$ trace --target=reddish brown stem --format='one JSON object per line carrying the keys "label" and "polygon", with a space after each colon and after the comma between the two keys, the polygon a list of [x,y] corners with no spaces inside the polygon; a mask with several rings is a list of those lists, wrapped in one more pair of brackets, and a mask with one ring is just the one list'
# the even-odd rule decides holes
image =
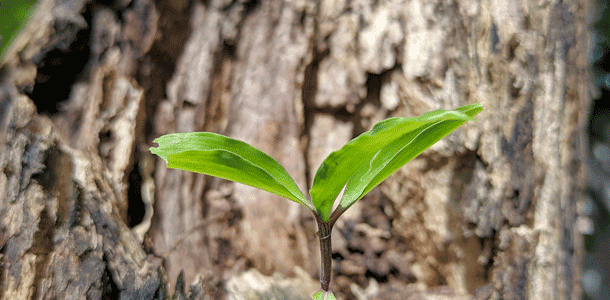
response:
{"label": "reddish brown stem", "polygon": [[332,256],[331,237],[332,227],[334,224],[334,222],[324,222],[321,218],[314,212],[319,230],[317,234],[320,243],[321,259],[321,268],[320,281],[322,290],[329,291],[329,287],[331,279],[332,265]]}

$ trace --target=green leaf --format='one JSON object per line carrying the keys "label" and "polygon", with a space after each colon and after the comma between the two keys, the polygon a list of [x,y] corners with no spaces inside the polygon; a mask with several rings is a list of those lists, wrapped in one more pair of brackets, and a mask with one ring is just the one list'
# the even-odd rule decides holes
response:
{"label": "green leaf", "polygon": [[2,61],[6,51],[7,51],[9,46],[18,34],[20,29],[24,27],[27,22],[34,11],[37,1],[31,0],[4,0],[0,2],[0,62]]}
{"label": "green leaf", "polygon": [[482,110],[480,104],[463,107],[455,111],[465,114],[462,119],[454,119],[452,118],[439,120],[425,125],[396,139],[377,151],[368,163],[364,163],[361,167],[348,182],[343,196],[338,209],[346,209],[369,192],[389,176],[425,150],[469,120]]}
{"label": "green leaf", "polygon": [[333,204],[341,190],[345,187],[344,195],[337,209],[346,209],[362,197],[399,168],[418,155],[433,144],[469,120],[475,120],[471,118],[482,110],[481,104],[477,103],[449,111],[443,110],[435,110],[418,117],[408,118],[392,118],[379,122],[369,131],[362,134],[351,141],[339,150],[332,153],[326,158],[316,173],[310,194],[318,213],[324,221],[328,221]]}
{"label": "green leaf", "polygon": [[336,300],[336,298],[332,292],[320,290],[312,296],[313,300]]}
{"label": "green leaf", "polygon": [[191,133],[178,133],[165,135],[153,140],[159,144],[158,148],[150,148],[151,152],[158,155],[167,162],[167,167],[200,173],[234,181],[261,189],[292,200],[315,211],[313,203],[305,197],[283,167],[272,158],[259,150],[243,142],[218,134],[207,132],[195,132]]}

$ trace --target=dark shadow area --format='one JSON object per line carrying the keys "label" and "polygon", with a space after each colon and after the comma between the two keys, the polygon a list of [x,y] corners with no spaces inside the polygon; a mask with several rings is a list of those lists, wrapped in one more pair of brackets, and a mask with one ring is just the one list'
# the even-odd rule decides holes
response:
{"label": "dark shadow area", "polygon": [[127,198],[129,202],[128,205],[127,218],[128,226],[132,228],[142,222],[145,214],[145,206],[141,194],[141,187],[143,179],[139,171],[139,166],[138,162],[136,162],[128,176],[129,185]]}
{"label": "dark shadow area", "polygon": [[590,13],[592,35],[591,48],[589,55],[589,62],[595,85],[592,107],[589,117],[587,153],[587,184],[583,209],[581,218],[585,221],[580,229],[584,236],[585,252],[583,262],[582,274],[583,300],[597,300],[610,299],[610,251],[608,247],[610,241],[610,104],[610,1],[606,0],[592,1]]}
{"label": "dark shadow area", "polygon": [[33,62],[37,67],[37,74],[34,85],[26,87],[24,91],[34,102],[39,113],[49,115],[57,114],[61,108],[62,101],[68,100],[73,84],[82,77],[86,69],[86,65],[90,57],[90,36],[91,10],[89,6],[82,15],[86,21],[86,24],[81,24],[67,20],[60,21],[56,20],[54,26],[55,33],[52,36],[53,40],[49,43],[47,51],[44,48],[39,56],[33,58]]}

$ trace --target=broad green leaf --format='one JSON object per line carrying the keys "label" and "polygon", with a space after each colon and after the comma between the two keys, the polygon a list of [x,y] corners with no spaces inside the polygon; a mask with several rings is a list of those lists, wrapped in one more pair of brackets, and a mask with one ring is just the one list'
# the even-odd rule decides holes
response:
{"label": "broad green leaf", "polygon": [[200,173],[234,181],[261,189],[292,200],[315,211],[313,203],[305,197],[283,167],[272,158],[259,150],[243,142],[218,134],[207,132],[195,132],[191,133],[178,133],[165,135],[153,140],[159,144],[158,148],[150,148],[151,152],[158,155],[167,162],[167,167]]}
{"label": "broad green leaf", "polygon": [[[384,159],[392,161],[395,155],[387,154],[383,149],[400,152],[404,143],[408,144],[410,149],[414,147],[413,153],[417,155],[438,140],[458,127],[459,125],[440,136],[436,131],[424,132],[425,128],[431,128],[434,124],[450,121],[457,121],[460,125],[469,120],[475,120],[471,117],[482,110],[481,104],[477,103],[449,111],[443,110],[435,110],[418,117],[408,118],[390,118],[376,124],[373,129],[358,136],[339,150],[331,153],[323,162],[316,173],[310,194],[318,213],[324,221],[328,221],[333,204],[341,190],[346,187],[345,193],[349,193],[345,203],[352,202],[344,208],[357,200],[389,175],[382,177],[394,164],[386,163],[390,168],[380,167]],[[409,139],[417,139],[434,140],[431,144],[425,147],[420,147],[418,143],[408,143]],[[351,178],[357,179],[348,188],[346,185]],[[436,134],[435,140],[428,137],[432,133]],[[373,183],[381,178],[380,182]]]}
{"label": "broad green leaf", "polygon": [[336,298],[332,292],[320,290],[312,296],[313,300],[336,300]]}
{"label": "broad green leaf", "polygon": [[360,168],[348,182],[343,196],[338,209],[346,209],[369,192],[389,176],[425,150],[453,131],[479,113],[482,109],[480,104],[473,105],[462,107],[456,110],[464,114],[468,117],[464,119],[449,119],[439,120],[434,123],[428,124],[408,133],[386,145],[375,153],[371,160],[362,164]]}

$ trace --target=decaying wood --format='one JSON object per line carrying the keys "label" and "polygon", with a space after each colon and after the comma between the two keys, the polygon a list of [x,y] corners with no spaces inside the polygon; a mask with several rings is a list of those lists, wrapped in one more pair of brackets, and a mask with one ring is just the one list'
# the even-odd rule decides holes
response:
{"label": "decaying wood", "polygon": [[304,191],[312,183],[316,168],[326,156],[385,117],[418,115],[436,108],[448,109],[481,101],[486,111],[398,171],[340,218],[333,232],[333,279],[330,288],[343,298],[372,299],[579,299],[579,270],[582,244],[575,225],[583,180],[582,143],[588,105],[586,62],[587,38],[585,19],[586,1],[375,1],[168,1],[130,0],[107,2],[41,0],[37,13],[0,64],[0,299],[102,298],[145,299],[176,297],[246,299],[309,295],[316,291],[320,265],[314,218],[302,206],[255,189],[198,174],[169,169],[147,151],[155,137],[172,132],[213,131],[246,141],[277,159]]}

